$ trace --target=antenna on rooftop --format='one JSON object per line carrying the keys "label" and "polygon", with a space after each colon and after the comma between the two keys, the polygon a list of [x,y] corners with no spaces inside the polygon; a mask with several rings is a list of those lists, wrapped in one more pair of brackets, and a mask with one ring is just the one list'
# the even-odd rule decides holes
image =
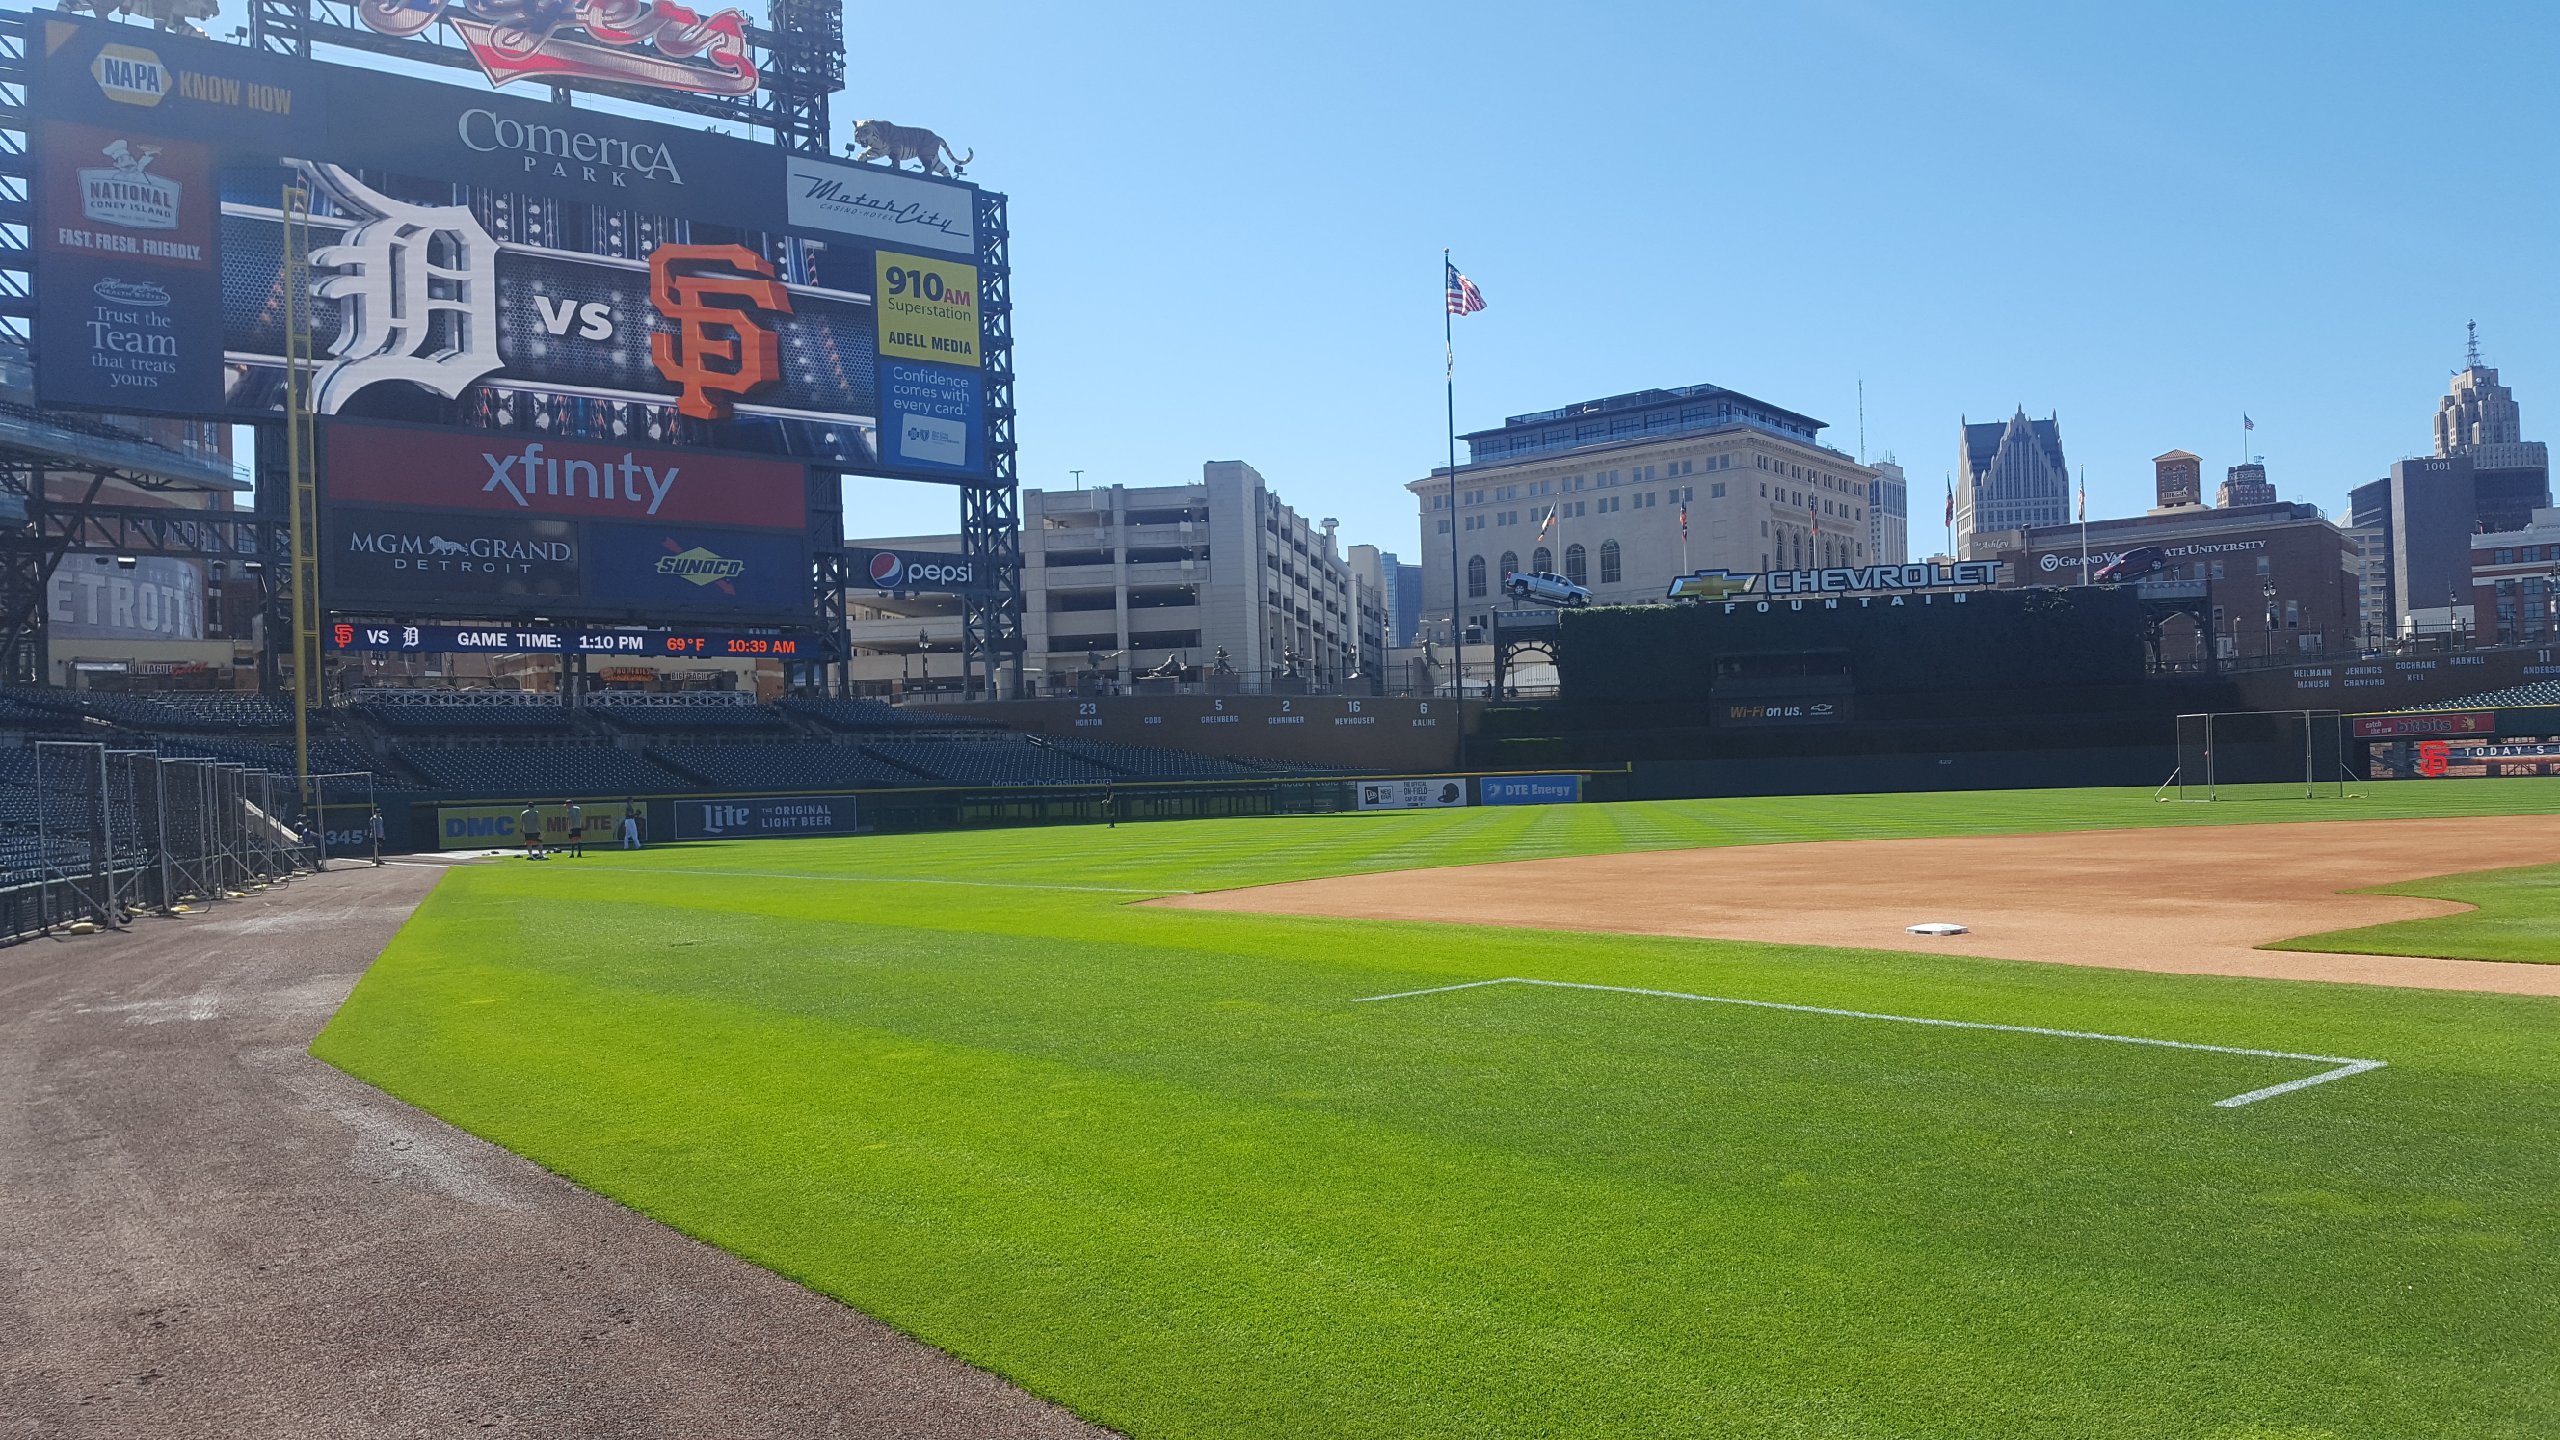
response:
{"label": "antenna on rooftop", "polygon": [[1864,423],[1863,392],[1863,376],[1858,379],[1858,460],[1862,466],[1867,463],[1866,450],[1866,439]]}
{"label": "antenna on rooftop", "polygon": [[2480,357],[2477,339],[2477,329],[2476,320],[2466,321],[2467,341],[2467,369],[2480,369]]}

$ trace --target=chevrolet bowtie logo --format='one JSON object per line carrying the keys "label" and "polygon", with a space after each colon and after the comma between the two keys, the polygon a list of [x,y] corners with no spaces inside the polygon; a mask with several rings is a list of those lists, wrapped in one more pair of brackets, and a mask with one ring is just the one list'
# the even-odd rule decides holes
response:
{"label": "chevrolet bowtie logo", "polygon": [[1738,574],[1720,569],[1699,571],[1688,575],[1676,577],[1669,587],[1667,598],[1677,600],[1719,601],[1740,594],[1750,593],[1756,589],[1760,577],[1754,574]]}

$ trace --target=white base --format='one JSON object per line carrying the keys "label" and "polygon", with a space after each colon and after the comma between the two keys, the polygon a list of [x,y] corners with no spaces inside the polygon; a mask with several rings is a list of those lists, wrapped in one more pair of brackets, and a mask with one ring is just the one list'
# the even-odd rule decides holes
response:
{"label": "white base", "polygon": [[1969,933],[1969,928],[1965,925],[1946,922],[1929,922],[1906,927],[1909,934],[1937,937],[1958,935]]}

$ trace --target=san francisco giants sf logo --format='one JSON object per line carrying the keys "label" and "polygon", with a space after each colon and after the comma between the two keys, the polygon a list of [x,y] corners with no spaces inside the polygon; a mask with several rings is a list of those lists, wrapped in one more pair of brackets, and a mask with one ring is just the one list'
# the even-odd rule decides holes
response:
{"label": "san francisco giants sf logo", "polygon": [[727,419],[735,399],[781,379],[777,336],[762,314],[791,314],[790,297],[768,260],[738,245],[660,245],[650,255],[652,302],[677,328],[674,333],[660,332],[651,336],[651,357],[662,376],[682,388],[679,413],[702,420]]}

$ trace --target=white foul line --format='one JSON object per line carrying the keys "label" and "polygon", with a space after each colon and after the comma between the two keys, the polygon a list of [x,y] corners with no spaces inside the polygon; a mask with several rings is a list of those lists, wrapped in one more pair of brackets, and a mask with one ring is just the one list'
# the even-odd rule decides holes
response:
{"label": "white foul line", "polygon": [[1365,1003],[1425,996],[1496,985],[1523,985],[1619,993],[1812,1014],[1942,1027],[2101,1041],[2231,1055],[2317,1062],[2337,1067],[2318,1074],[2258,1089],[2214,1102],[2217,1108],[2237,1108],[2278,1095],[2385,1067],[2385,1061],[2215,1045],[2042,1027],[1906,1016],[1811,1005],[1703,995],[1665,990],[1512,977],[1505,977],[1360,998],[1350,1003]]}

